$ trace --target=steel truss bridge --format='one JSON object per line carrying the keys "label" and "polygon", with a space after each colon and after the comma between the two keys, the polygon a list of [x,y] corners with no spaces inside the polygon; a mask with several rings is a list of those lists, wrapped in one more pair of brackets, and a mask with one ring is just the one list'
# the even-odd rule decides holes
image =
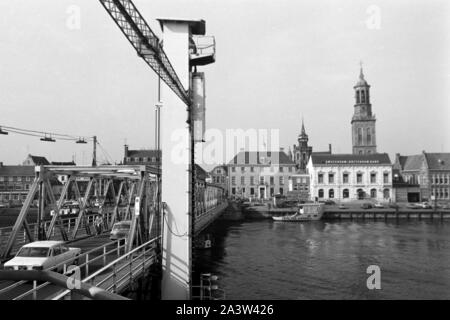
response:
{"label": "steel truss bridge", "polygon": [[[136,286],[136,281],[143,276],[150,276],[153,286],[160,276],[162,228],[170,209],[165,203],[159,202],[159,173],[156,168],[149,166],[126,166],[115,166],[80,167],[76,166],[39,166],[35,168],[36,176],[13,227],[0,228],[0,249],[2,260],[8,260],[23,244],[39,240],[60,240],[68,242],[70,246],[82,248],[83,252],[78,259],[78,267],[81,271],[80,280],[83,285],[81,289],[68,290],[66,285],[68,280],[67,275],[55,273],[58,267],[66,271],[71,264],[70,260],[44,272],[36,271],[0,271],[0,299],[77,299],[81,298],[100,299],[119,299],[117,295]],[[197,235],[209,225],[227,206],[224,190],[219,187],[198,181],[195,194],[197,199],[193,234]],[[109,240],[109,233],[114,223],[122,220],[131,220],[130,236],[123,242]],[[93,224],[94,220],[99,214],[103,217],[103,233],[96,236]],[[78,203],[76,214],[63,215],[65,205],[69,201]],[[36,200],[39,204],[36,222],[30,224],[31,206]],[[51,182],[62,176],[67,177],[63,187],[56,191]],[[101,289],[97,295],[91,295],[93,286]]]}
{"label": "steel truss bridge", "polygon": [[[153,284],[160,282],[162,265],[164,298],[184,299],[192,297],[192,269],[191,252],[193,239],[213,221],[227,206],[226,193],[223,188],[196,179],[194,155],[195,145],[200,140],[194,140],[194,114],[200,105],[194,102],[194,97],[205,98],[201,90],[195,93],[192,87],[192,74],[197,71],[197,67],[215,62],[215,41],[213,37],[205,37],[205,22],[201,20],[159,19],[165,36],[164,45],[156,36],[131,0],[99,0],[102,5],[137,53],[168,87],[158,87],[157,119],[155,127],[155,140],[158,150],[169,155],[171,147],[170,134],[179,127],[191,139],[182,147],[190,152],[181,165],[171,162],[168,156],[161,159],[161,168],[148,166],[97,166],[89,167],[67,166],[36,166],[36,176],[14,225],[6,228],[0,228],[0,256],[2,260],[8,259],[25,243],[45,239],[57,239],[65,241],[74,247],[82,247],[82,253],[78,260],[78,269],[72,269],[68,261],[50,270],[38,271],[0,271],[0,299],[64,299],[75,298],[102,299],[122,299],[120,295],[136,286],[136,282],[144,275],[150,275]],[[116,221],[131,220],[131,230],[125,242],[109,241],[108,233]],[[99,215],[103,217],[103,234],[96,235],[92,225],[94,218]],[[77,205],[76,213],[68,217],[61,214],[68,200]],[[166,93],[165,98],[169,105],[160,113],[161,101],[160,97],[161,89]],[[62,177],[66,178],[62,188],[55,187],[54,181]],[[32,221],[32,210],[38,210],[36,221]],[[165,137],[160,147],[160,135]],[[77,277],[66,277],[74,272]],[[56,273],[61,268],[64,274]],[[39,208],[34,208],[36,200]]]}

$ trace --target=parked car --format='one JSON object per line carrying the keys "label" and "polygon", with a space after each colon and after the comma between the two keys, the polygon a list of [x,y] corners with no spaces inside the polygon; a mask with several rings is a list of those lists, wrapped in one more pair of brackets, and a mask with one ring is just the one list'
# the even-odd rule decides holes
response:
{"label": "parked car", "polygon": [[[19,250],[15,257],[4,264],[4,270],[44,270],[49,269],[64,262],[68,264],[78,264],[78,257],[81,253],[81,249],[66,246],[63,241],[37,241],[25,245]],[[60,271],[63,269],[63,265],[56,270],[54,271]]]}
{"label": "parked car", "polygon": [[399,207],[399,205],[395,203],[390,203],[389,206],[389,208],[398,209]]}
{"label": "parked car", "polygon": [[112,229],[110,233],[110,240],[117,240],[127,238],[129,234],[131,227],[131,220],[125,220],[123,221],[117,222],[114,224]]}
{"label": "parked car", "polygon": [[380,208],[378,209],[384,208],[384,205],[380,203],[375,203],[374,206],[376,208]]}
{"label": "parked car", "polygon": [[325,203],[325,205],[335,205],[336,203],[332,200],[327,200],[323,203]]}
{"label": "parked car", "polygon": [[448,210],[450,209],[450,205],[445,205],[441,207],[443,208],[441,209]]}
{"label": "parked car", "polygon": [[340,204],[339,207],[339,209],[347,209],[349,208],[344,205],[344,204]]}
{"label": "parked car", "polygon": [[418,204],[413,203],[409,203],[406,207],[410,209],[416,209],[420,208]]}
{"label": "parked car", "polygon": [[370,203],[363,203],[361,206],[361,208],[365,209],[369,209],[373,208],[373,205]]}
{"label": "parked car", "polygon": [[430,209],[433,207],[427,202],[423,202],[419,204],[418,203],[418,207],[424,209]]}

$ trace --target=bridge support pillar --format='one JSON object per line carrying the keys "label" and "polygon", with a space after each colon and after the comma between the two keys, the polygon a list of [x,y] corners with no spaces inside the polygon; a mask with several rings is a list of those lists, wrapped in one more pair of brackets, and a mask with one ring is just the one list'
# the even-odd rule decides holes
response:
{"label": "bridge support pillar", "polygon": [[[190,130],[188,122],[188,112],[183,101],[164,84],[162,84],[162,100],[164,105],[161,109],[161,139],[162,161],[162,183],[161,188],[162,200],[165,204],[163,208],[163,259],[162,263],[163,273],[161,299],[166,300],[190,300],[190,296],[192,255],[191,244],[192,233],[191,228],[190,203],[189,199],[190,191],[190,158],[191,154],[190,137]],[[185,89],[189,88],[190,84],[189,61],[189,43],[190,31],[192,22],[166,19],[160,19],[164,40],[163,44],[165,52]]]}

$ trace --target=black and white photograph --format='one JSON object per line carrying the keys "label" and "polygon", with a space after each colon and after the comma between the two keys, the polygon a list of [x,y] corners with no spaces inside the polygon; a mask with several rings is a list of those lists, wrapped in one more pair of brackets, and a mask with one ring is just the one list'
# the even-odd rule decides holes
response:
{"label": "black and white photograph", "polygon": [[274,317],[282,313],[277,301],[304,303],[311,300],[450,300],[450,2],[445,0],[301,0],[0,0],[0,300],[119,300],[175,303],[160,311],[181,319],[187,316],[195,318],[261,316]]}

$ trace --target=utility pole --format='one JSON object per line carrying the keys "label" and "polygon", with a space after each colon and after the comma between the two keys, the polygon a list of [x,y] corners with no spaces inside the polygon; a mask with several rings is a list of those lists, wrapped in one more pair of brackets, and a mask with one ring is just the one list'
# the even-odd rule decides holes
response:
{"label": "utility pole", "polygon": [[93,155],[92,166],[97,166],[97,148],[96,150],[97,144],[97,136],[94,136],[93,139]]}

